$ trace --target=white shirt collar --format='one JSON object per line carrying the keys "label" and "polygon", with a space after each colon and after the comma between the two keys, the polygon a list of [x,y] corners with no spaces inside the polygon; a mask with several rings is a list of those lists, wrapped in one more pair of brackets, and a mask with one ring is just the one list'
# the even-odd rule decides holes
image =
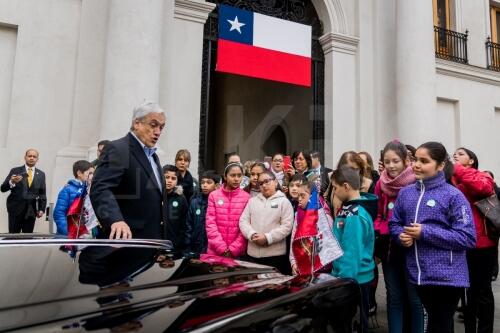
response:
{"label": "white shirt collar", "polygon": [[28,173],[29,168],[31,168],[34,176],[35,172],[35,167],[30,167],[29,166],[25,164],[25,169],[27,174]]}
{"label": "white shirt collar", "polygon": [[130,131],[130,133],[139,143],[145,152],[148,156],[152,155],[156,152],[157,148],[156,146],[155,146],[151,148],[147,147],[135,134],[133,131]]}
{"label": "white shirt collar", "polygon": [[147,146],[137,137],[133,131],[130,131],[130,133],[139,143],[144,150],[144,146],[145,147]]}

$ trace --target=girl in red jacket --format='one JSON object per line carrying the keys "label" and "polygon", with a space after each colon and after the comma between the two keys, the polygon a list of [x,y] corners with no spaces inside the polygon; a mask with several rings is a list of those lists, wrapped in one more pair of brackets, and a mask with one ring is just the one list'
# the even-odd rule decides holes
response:
{"label": "girl in red jacket", "polygon": [[467,302],[464,313],[465,332],[476,332],[476,322],[477,324],[477,332],[493,332],[494,316],[494,298],[491,283],[491,279],[496,259],[496,249],[498,245],[498,239],[489,237],[485,219],[477,208],[474,203],[491,195],[494,194],[494,182],[491,176],[487,173],[478,170],[479,163],[476,154],[470,150],[462,147],[457,149],[453,155],[455,162],[454,173],[452,179],[453,184],[463,193],[469,202],[472,209],[477,241],[476,248],[467,252],[467,258],[470,281],[470,287],[467,291]]}
{"label": "girl in red jacket", "polygon": [[233,258],[238,258],[246,253],[247,243],[240,230],[239,225],[239,219],[250,197],[250,195],[239,187],[243,176],[243,166],[239,163],[229,163],[224,170],[224,183],[222,187],[210,193],[208,200],[208,204],[206,216],[206,229],[208,241],[208,248],[207,253],[215,255]]}

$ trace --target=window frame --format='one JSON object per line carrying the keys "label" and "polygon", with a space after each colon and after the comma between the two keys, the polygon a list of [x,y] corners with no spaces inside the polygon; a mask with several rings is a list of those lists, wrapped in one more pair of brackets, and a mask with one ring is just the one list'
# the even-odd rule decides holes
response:
{"label": "window frame", "polygon": [[499,39],[498,30],[500,22],[499,23],[497,19],[497,15],[500,14],[500,7],[490,4],[490,22],[491,42],[498,45],[490,45],[487,52],[490,52],[489,57],[491,64],[488,65],[496,69],[500,68],[500,54],[498,46],[500,43]]}
{"label": "window frame", "polygon": [[498,24],[500,24],[500,22],[497,22],[497,16],[500,12],[500,7],[490,5],[490,20],[491,40],[494,44],[495,43],[499,44],[499,37],[497,33],[498,29]]}
{"label": "window frame", "polygon": [[446,21],[444,27],[438,25],[438,0],[433,0],[433,20],[434,26],[440,27],[449,30],[451,30],[451,17],[450,4],[450,0],[444,0],[445,2]]}
{"label": "window frame", "polygon": [[[446,21],[444,27],[438,25],[438,0],[433,0],[433,23],[435,27],[437,27],[448,30],[451,30],[451,21],[450,0],[445,0],[445,13]],[[437,35],[435,32],[435,48],[436,52],[442,55],[447,55],[451,54],[451,46],[448,42],[446,34],[438,32]],[[444,35],[444,41],[442,38]]]}

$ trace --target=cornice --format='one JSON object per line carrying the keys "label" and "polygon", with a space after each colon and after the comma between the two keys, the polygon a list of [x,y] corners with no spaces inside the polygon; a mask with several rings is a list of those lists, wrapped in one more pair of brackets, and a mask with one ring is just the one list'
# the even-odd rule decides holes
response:
{"label": "cornice", "polygon": [[436,73],[443,75],[474,81],[492,85],[500,86],[500,72],[490,70],[480,67],[471,65],[463,64],[436,58]]}
{"label": "cornice", "polygon": [[175,0],[174,15],[175,18],[178,19],[194,22],[202,24],[205,24],[209,14],[216,6],[214,3],[210,3],[202,1],[185,0]]}
{"label": "cornice", "polygon": [[359,42],[359,38],[342,34],[334,33],[327,33],[320,37],[319,40],[323,48],[324,54],[326,55],[334,51],[348,54],[355,55],[357,52]]}

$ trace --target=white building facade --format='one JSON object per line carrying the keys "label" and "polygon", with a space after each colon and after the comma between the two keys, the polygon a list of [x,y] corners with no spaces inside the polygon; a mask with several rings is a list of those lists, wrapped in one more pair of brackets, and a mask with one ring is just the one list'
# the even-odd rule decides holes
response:
{"label": "white building facade", "polygon": [[[496,19],[500,1],[436,0],[409,1],[403,0],[288,0],[289,8],[307,8],[313,8],[321,27],[320,34],[322,73],[318,76],[320,92],[295,91],[276,86],[254,96],[243,92],[257,90],[255,82],[243,91],[239,78],[219,76],[207,89],[206,54],[206,24],[220,2],[243,7],[252,1],[258,9],[267,8],[266,14],[272,14],[279,1],[128,0],[0,0],[0,175],[3,179],[11,168],[22,164],[25,149],[36,148],[40,153],[39,167],[47,173],[48,202],[53,203],[59,190],[72,175],[71,166],[77,159],[94,159],[97,140],[116,139],[128,132],[133,107],[145,99],[158,101],[167,112],[167,125],[160,142],[162,163],[172,162],[177,150],[183,148],[190,150],[193,157],[191,170],[219,165],[200,160],[209,152],[222,156],[232,150],[240,151],[244,159],[257,158],[269,135],[268,121],[281,125],[286,149],[300,148],[293,138],[300,131],[286,111],[301,103],[293,98],[319,96],[322,100],[305,103],[302,111],[316,122],[321,118],[320,143],[306,144],[304,148],[322,148],[326,166],[333,166],[341,153],[347,150],[369,151],[376,160],[386,142],[395,138],[415,146],[430,140],[443,142],[450,152],[463,145],[478,154],[481,169],[492,171],[500,177],[500,83],[499,60]],[[208,135],[203,120],[203,108],[213,94],[219,99],[211,109],[225,108],[227,117],[219,114],[217,134]],[[278,107],[257,116],[262,121],[254,123],[247,119],[248,108],[238,100],[265,101],[276,97]],[[7,232],[7,215],[4,207],[0,212],[0,232]],[[48,223],[38,221],[34,230],[44,232],[49,231]],[[235,114],[241,115],[242,128],[236,126]],[[303,141],[312,135],[310,131],[300,134]],[[1,194],[0,206],[5,207],[6,194]],[[492,38],[487,47],[487,36]]]}

